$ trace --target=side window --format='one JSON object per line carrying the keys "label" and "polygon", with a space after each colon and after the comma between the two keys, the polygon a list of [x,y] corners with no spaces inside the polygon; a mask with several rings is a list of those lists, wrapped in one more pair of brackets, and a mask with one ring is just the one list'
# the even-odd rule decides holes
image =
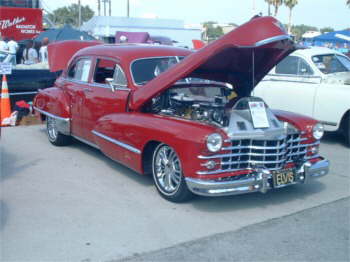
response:
{"label": "side window", "polygon": [[125,74],[121,67],[117,64],[115,68],[114,77],[113,76],[115,84],[119,86],[126,87],[127,87],[127,80],[125,76]]}
{"label": "side window", "polygon": [[108,59],[99,58],[98,60],[97,58],[96,66],[94,74],[93,81],[95,83],[103,84],[107,84],[106,82],[106,78],[113,78],[114,73],[114,69],[116,65],[116,62],[112,60]]}
{"label": "side window", "polygon": [[299,58],[298,61],[298,75],[313,75],[313,72],[309,65],[301,58]]}
{"label": "side window", "polygon": [[298,62],[299,58],[294,56],[288,56],[280,62],[276,67],[276,68],[275,72],[278,74],[284,74],[297,75],[298,71]]}
{"label": "side window", "polygon": [[68,78],[79,81],[88,82],[88,80],[91,64],[91,59],[85,58],[83,58],[76,61],[76,63],[71,66],[68,72]]}

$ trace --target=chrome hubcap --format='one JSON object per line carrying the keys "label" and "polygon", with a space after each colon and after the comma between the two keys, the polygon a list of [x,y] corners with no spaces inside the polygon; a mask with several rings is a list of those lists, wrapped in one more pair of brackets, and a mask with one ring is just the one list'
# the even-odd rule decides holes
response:
{"label": "chrome hubcap", "polygon": [[57,139],[58,133],[56,125],[56,120],[54,118],[48,117],[47,120],[47,129],[48,137],[50,141],[55,141]]}
{"label": "chrome hubcap", "polygon": [[180,161],[175,151],[169,146],[163,145],[157,152],[154,159],[154,174],[161,191],[167,194],[170,194],[176,192],[181,182],[181,177],[182,173]]}

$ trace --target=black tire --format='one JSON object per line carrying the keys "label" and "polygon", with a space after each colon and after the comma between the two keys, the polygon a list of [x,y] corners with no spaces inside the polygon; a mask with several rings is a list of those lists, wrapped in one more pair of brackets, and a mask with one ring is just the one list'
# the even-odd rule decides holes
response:
{"label": "black tire", "polygon": [[57,126],[55,118],[49,117],[47,117],[46,122],[46,130],[48,138],[48,139],[50,142],[52,144],[56,146],[64,146],[68,145],[72,143],[72,137],[70,136],[65,135],[61,133],[57,130]]}
{"label": "black tire", "polygon": [[350,114],[348,114],[348,116],[344,119],[345,123],[344,121],[344,127],[343,131],[344,133],[345,141],[348,147],[350,147]]}
{"label": "black tire", "polygon": [[169,146],[165,144],[159,144],[155,149],[153,153],[152,162],[152,169],[153,179],[156,187],[158,191],[162,197],[169,201],[178,203],[183,202],[190,200],[194,196],[192,192],[188,189],[182,170],[181,163],[180,159],[174,149]]}

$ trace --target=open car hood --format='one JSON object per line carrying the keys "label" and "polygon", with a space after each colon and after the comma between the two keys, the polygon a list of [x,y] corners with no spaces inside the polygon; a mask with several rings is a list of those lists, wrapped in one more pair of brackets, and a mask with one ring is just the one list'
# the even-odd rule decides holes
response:
{"label": "open car hood", "polygon": [[194,77],[223,82],[232,84],[239,96],[245,96],[249,95],[258,82],[280,61],[296,49],[296,46],[284,29],[281,23],[273,17],[256,17],[239,27],[199,50],[189,55],[179,63],[164,72],[143,86],[135,90],[131,96],[129,107],[132,110],[138,110],[148,101],[172,86],[178,80],[188,77]]}
{"label": "open car hood", "polygon": [[77,51],[83,48],[90,46],[102,44],[101,42],[97,41],[87,41],[71,40],[67,40],[65,41],[61,41],[52,43],[48,45],[48,56],[49,68],[51,72],[55,72],[66,69],[69,61]]}

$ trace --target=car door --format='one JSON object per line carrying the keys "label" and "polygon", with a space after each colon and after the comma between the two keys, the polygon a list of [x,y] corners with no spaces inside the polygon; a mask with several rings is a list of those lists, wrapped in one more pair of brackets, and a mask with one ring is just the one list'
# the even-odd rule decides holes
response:
{"label": "car door", "polygon": [[320,83],[321,79],[319,76],[315,76],[313,70],[303,58],[296,56],[288,56],[277,65],[274,70],[263,79],[256,88],[254,92],[254,95],[262,97],[271,108],[285,110],[299,113],[313,117],[314,107],[314,101],[317,88]]}
{"label": "car door", "polygon": [[[126,111],[127,101],[130,90],[127,85],[127,81],[123,70],[116,60],[109,58],[97,57],[94,64],[94,70],[92,76],[91,82],[89,85],[88,90],[85,94],[83,117],[84,137],[89,141],[94,141],[94,136],[92,132],[99,118],[112,113],[124,112]],[[112,80],[114,88],[112,88],[108,82]]]}
{"label": "car door", "polygon": [[91,68],[92,58],[90,57],[82,57],[74,60],[71,64],[69,68],[64,86],[65,91],[69,98],[70,103],[71,119],[71,129],[72,135],[80,137],[83,136],[83,113],[85,94],[88,88],[89,76]]}

